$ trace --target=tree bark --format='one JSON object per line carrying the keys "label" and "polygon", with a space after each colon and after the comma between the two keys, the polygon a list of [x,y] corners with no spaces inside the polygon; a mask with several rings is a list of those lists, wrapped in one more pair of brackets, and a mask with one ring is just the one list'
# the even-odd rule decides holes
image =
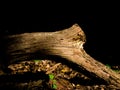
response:
{"label": "tree bark", "polygon": [[83,31],[80,27],[79,25],[75,24],[69,28],[64,29],[64,30],[53,32],[41,32],[27,33],[15,35],[12,35],[4,38],[4,44],[7,46],[6,51],[6,57],[3,58],[5,59],[4,63],[8,62],[6,63],[10,64],[13,63],[17,61],[25,60],[29,60],[32,58],[37,58],[37,56],[52,55],[59,56],[78,65],[88,72],[94,77],[100,78],[101,79],[105,81],[109,84],[111,84],[117,87],[120,87],[120,75],[110,69],[100,62],[99,62],[93,58],[88,54],[86,52],[83,47],[83,46],[86,41],[85,33]]}

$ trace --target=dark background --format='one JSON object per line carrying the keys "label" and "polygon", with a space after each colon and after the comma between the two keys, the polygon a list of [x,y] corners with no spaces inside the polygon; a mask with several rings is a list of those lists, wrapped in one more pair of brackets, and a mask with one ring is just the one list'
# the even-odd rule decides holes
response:
{"label": "dark background", "polygon": [[[88,54],[89,54],[94,58],[106,64],[112,64],[119,65],[119,40],[120,34],[119,36],[120,22],[120,18],[119,9],[117,5],[113,5],[113,3],[109,4],[109,3],[104,4],[95,4],[94,6],[92,5],[80,7],[74,7],[74,8],[71,6],[65,8],[61,8],[62,6],[56,9],[57,5],[52,8],[48,7],[45,8],[41,10],[38,9],[34,11],[33,9],[33,12],[26,15],[23,14],[30,11],[27,10],[21,13],[21,11],[16,12],[16,14],[11,17],[11,16],[6,17],[7,19],[11,19],[6,23],[1,23],[0,26],[0,32],[1,36],[9,35],[14,34],[29,32],[45,32],[49,31],[50,32],[58,30],[61,30],[70,27],[75,23],[78,23],[85,33],[86,35],[87,41],[84,46],[84,48]],[[11,13],[12,11],[8,12]],[[34,15],[29,15],[32,14]],[[13,20],[14,17],[14,22]]]}

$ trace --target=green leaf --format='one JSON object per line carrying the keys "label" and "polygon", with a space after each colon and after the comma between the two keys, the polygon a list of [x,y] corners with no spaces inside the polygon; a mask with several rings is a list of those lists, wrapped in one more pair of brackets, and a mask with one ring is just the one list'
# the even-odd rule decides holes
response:
{"label": "green leaf", "polygon": [[32,60],[36,63],[37,63],[41,61],[42,60]]}
{"label": "green leaf", "polygon": [[52,87],[53,89],[57,89],[57,85],[55,84],[53,84]]}
{"label": "green leaf", "polygon": [[54,78],[53,83],[55,84],[57,82]]}
{"label": "green leaf", "polygon": [[105,65],[109,68],[110,68],[112,67],[108,64]]}
{"label": "green leaf", "polygon": [[120,72],[120,70],[112,70],[118,73]]}
{"label": "green leaf", "polygon": [[54,79],[54,75],[53,74],[49,74],[49,79],[53,80]]}

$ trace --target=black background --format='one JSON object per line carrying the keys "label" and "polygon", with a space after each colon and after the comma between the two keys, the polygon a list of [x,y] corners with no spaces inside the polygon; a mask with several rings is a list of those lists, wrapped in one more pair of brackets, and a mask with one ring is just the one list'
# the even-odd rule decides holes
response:
{"label": "black background", "polygon": [[78,23],[85,33],[86,35],[87,41],[84,46],[84,48],[88,54],[89,54],[94,58],[106,64],[120,64],[119,61],[119,40],[120,34],[119,36],[120,22],[119,24],[120,20],[119,8],[117,4],[112,2],[111,3],[107,2],[108,3],[102,3],[102,4],[98,2],[97,4],[92,4],[92,5],[88,3],[87,5],[80,6],[83,4],[80,4],[80,3],[74,6],[71,4],[65,4],[65,6],[63,8],[62,5],[57,6],[59,5],[58,4],[53,7],[52,6],[47,6],[47,5],[41,8],[39,6],[34,9],[31,11],[32,8],[26,9],[23,11],[19,10],[19,9],[15,11],[9,11],[8,14],[15,12],[13,13],[16,13],[11,15],[5,16],[5,22],[4,22],[0,24],[0,32],[1,36],[9,35],[14,34],[29,32],[45,32],[50,31],[50,32],[67,28],[71,26],[75,23]]}

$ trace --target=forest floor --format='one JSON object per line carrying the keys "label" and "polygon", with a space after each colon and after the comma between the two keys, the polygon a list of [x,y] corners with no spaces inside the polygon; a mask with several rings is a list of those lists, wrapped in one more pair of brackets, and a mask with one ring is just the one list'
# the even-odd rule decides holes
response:
{"label": "forest floor", "polygon": [[[75,65],[71,63],[67,63],[56,62],[52,60],[47,60],[47,59],[45,60],[38,60],[24,61],[14,64],[9,65],[8,69],[9,68],[11,72],[7,75],[1,76],[0,79],[0,90],[4,90],[2,89],[9,90],[9,89],[16,90],[117,90],[113,87],[115,86],[105,84],[105,83],[98,80],[92,79],[86,76],[88,74],[83,74],[83,72],[79,70],[79,68]],[[109,66],[107,67],[113,69],[116,73],[120,74],[120,66]]]}

